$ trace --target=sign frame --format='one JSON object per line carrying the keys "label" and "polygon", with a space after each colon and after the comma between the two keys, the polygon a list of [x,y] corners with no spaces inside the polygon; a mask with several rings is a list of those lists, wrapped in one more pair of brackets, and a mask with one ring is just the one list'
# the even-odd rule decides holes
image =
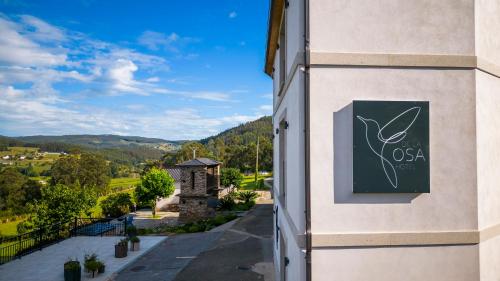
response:
{"label": "sign frame", "polygon": [[430,193],[430,146],[429,101],[380,101],[354,100],[353,104],[352,129],[353,139],[352,163],[353,193]]}

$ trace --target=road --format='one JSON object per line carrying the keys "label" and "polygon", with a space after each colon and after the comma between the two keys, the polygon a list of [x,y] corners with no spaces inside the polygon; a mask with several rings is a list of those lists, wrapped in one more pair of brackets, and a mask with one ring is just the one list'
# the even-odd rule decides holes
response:
{"label": "road", "polygon": [[207,280],[248,281],[255,280],[274,281],[273,258],[272,249],[273,245],[272,204],[258,204],[246,215],[227,227],[211,232],[177,235],[169,238],[119,273],[113,280],[120,281],[124,280],[151,281],[188,281]]}

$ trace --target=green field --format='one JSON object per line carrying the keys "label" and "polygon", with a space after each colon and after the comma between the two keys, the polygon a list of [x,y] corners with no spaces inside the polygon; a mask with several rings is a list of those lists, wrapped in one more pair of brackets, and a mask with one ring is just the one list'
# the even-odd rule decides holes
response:
{"label": "green field", "polygon": [[140,181],[140,178],[115,178],[110,180],[109,189],[111,192],[107,195],[103,195],[98,198],[96,206],[91,210],[92,214],[92,217],[102,217],[102,210],[100,206],[100,202],[106,199],[109,195],[117,193],[128,192],[133,198],[135,187]]}
{"label": "green field", "polygon": [[[240,188],[244,190],[256,190],[255,179],[255,178],[254,174],[250,174],[252,175],[243,176],[243,180],[241,185]],[[272,177],[272,173],[270,173],[266,175],[260,175],[258,176],[258,180],[267,178]],[[265,190],[267,190],[266,186],[265,188],[264,186]]]}
{"label": "green field", "polygon": [[61,155],[54,153],[43,154],[43,156],[39,156],[38,159],[19,159],[20,156],[29,156],[27,155],[35,156],[39,149],[40,148],[24,147],[9,147],[7,151],[0,151],[0,157],[7,156],[7,155],[16,157],[13,159],[6,160],[2,159],[0,161],[3,163],[8,163],[16,167],[21,168],[25,168],[32,164],[34,171],[40,174],[42,172],[50,169],[54,161],[56,161]]}
{"label": "green field", "polygon": [[140,178],[112,178],[111,181],[109,185],[110,190],[113,190],[111,191],[118,189],[130,188],[134,187],[140,182]]}
{"label": "green field", "polygon": [[17,221],[5,223],[0,223],[0,235],[4,236],[17,235],[17,224],[21,222],[23,220],[19,220]]}

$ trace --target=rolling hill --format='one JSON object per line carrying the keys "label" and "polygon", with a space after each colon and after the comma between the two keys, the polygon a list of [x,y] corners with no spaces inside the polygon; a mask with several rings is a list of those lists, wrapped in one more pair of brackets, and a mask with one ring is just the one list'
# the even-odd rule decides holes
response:
{"label": "rolling hill", "polygon": [[37,135],[39,136],[31,136],[15,137],[14,139],[27,143],[39,144],[44,143],[63,143],[98,149],[107,148],[123,148],[137,146],[141,146],[166,151],[176,150],[182,142],[176,141],[171,141],[155,138],[150,138],[135,136],[104,135],[73,135],[51,136]]}

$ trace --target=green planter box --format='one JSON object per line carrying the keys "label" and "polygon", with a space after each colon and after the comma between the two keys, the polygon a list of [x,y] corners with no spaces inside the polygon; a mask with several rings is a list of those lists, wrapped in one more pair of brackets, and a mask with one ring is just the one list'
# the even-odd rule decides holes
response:
{"label": "green planter box", "polygon": [[69,261],[64,264],[64,280],[67,281],[81,281],[81,267],[79,262],[77,261]]}

